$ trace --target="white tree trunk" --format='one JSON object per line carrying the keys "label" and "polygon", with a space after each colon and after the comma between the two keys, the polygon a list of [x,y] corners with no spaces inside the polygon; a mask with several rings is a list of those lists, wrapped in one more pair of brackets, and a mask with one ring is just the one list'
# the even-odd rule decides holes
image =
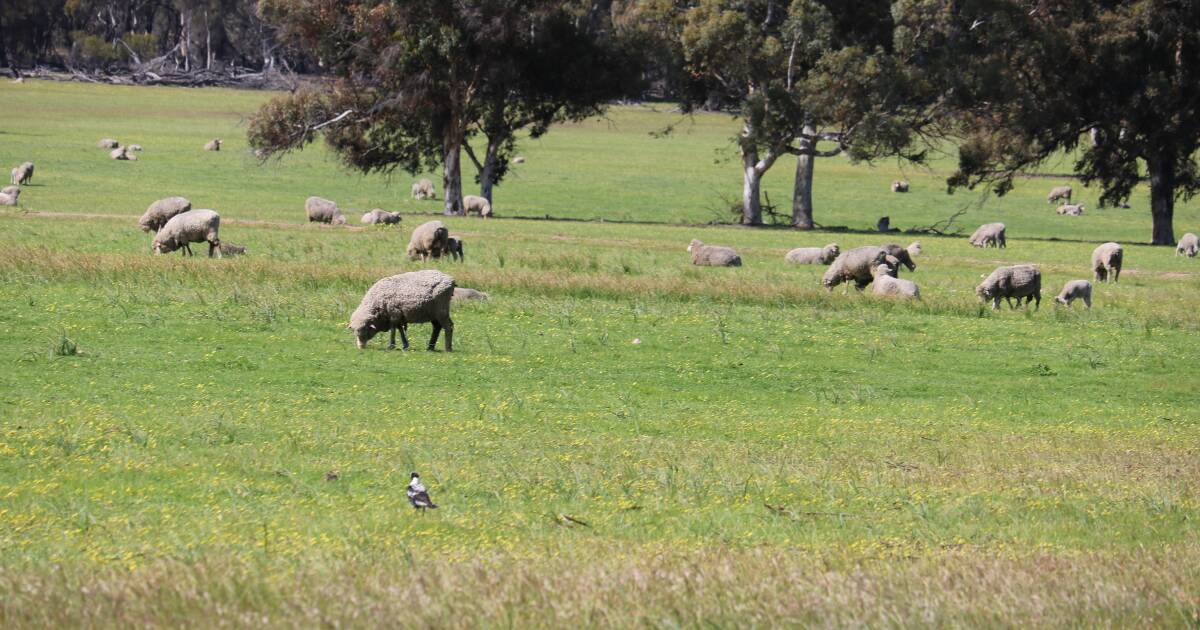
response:
{"label": "white tree trunk", "polygon": [[815,146],[815,140],[808,139],[815,136],[816,131],[811,125],[805,125],[799,144],[800,154],[798,155],[794,186],[792,217],[792,226],[799,229],[810,229],[814,228],[813,217],[813,204],[812,197],[815,156],[813,150]]}
{"label": "white tree trunk", "polygon": [[744,149],[742,153],[743,178],[742,211],[742,225],[762,225],[762,211],[760,198],[762,173],[759,169],[757,151]]}

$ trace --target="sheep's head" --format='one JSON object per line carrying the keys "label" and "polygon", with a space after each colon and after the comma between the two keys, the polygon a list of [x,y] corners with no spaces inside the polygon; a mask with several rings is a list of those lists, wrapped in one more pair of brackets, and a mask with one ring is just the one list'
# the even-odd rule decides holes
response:
{"label": "sheep's head", "polygon": [[335,216],[331,222],[331,224],[336,225],[346,225],[346,220],[343,214],[339,214]]}
{"label": "sheep's head", "polygon": [[153,253],[158,254],[162,254],[169,253],[175,250],[167,242],[158,240],[156,239],[152,245],[152,249]]}
{"label": "sheep's head", "polygon": [[878,278],[881,276],[888,276],[895,277],[895,270],[886,264],[880,264],[873,269],[872,272],[873,277]]}
{"label": "sheep's head", "polygon": [[694,249],[699,247],[703,245],[703,243],[697,239],[693,239],[686,250],[691,253]]}
{"label": "sheep's head", "polygon": [[356,337],[356,346],[360,349],[365,348],[368,341],[384,329],[383,322],[376,315],[373,311],[364,309],[360,306],[352,315],[349,323],[348,328],[353,331]]}
{"label": "sheep's head", "polygon": [[992,299],[994,296],[994,288],[985,282],[977,286],[975,290],[976,293],[979,298],[985,300]]}
{"label": "sheep's head", "polygon": [[919,255],[923,252],[922,247],[919,242],[912,242],[906,249],[910,256],[914,257]]}
{"label": "sheep's head", "polygon": [[823,252],[828,259],[831,260],[837,257],[840,253],[840,249],[838,245],[834,243],[830,243],[823,248]]}
{"label": "sheep's head", "polygon": [[1056,296],[1054,300],[1057,304],[1068,305],[1068,300],[1062,295],[1058,295],[1060,296]]}

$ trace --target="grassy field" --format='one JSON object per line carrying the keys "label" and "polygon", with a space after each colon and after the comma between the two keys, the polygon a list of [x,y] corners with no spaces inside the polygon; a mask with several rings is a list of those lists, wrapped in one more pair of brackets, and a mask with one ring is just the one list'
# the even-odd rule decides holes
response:
{"label": "grassy field", "polygon": [[[1200,380],[1195,370],[1200,262],[1175,257],[1170,249],[1129,244],[1121,283],[1097,286],[1094,310],[1055,308],[1049,300],[1065,280],[1088,277],[1089,254],[1098,240],[1143,241],[1150,227],[1144,204],[1066,219],[1048,210],[1042,194],[1053,180],[1030,180],[1004,200],[941,194],[943,171],[908,174],[915,192],[894,197],[885,185],[902,174],[893,165],[855,166],[832,160],[818,166],[819,221],[865,228],[886,212],[901,226],[932,222],[969,203],[968,227],[992,217],[1010,224],[1008,249],[974,250],[961,238],[925,238],[915,274],[925,300],[910,305],[818,286],[822,268],[784,266],[783,254],[793,246],[880,243],[879,235],[710,227],[450,218],[447,223],[466,239],[466,263],[431,262],[492,299],[454,306],[456,353],[388,352],[378,339],[360,353],[344,325],[366,288],[379,277],[420,267],[401,256],[417,214],[395,229],[327,228],[302,224],[303,197],[321,193],[349,207],[429,212],[438,204],[407,200],[408,181],[349,176],[319,149],[261,167],[246,154],[241,120],[267,95],[252,92],[118,88],[32,82],[0,85],[0,164],[38,163],[19,208],[0,211],[0,510],[0,626],[84,625],[694,626],[698,625],[1195,626],[1200,623]],[[665,141],[646,135],[679,116],[621,107],[608,118],[556,130],[522,150],[529,159],[500,190],[497,214],[683,222],[710,220],[717,196],[737,191],[736,167],[712,162],[733,129],[726,117],[698,116]],[[250,256],[220,260],[152,255],[135,219],[152,199],[177,193],[222,212],[222,239],[249,246]],[[1047,287],[1040,311],[991,311],[979,305],[972,288],[995,265],[1040,263]],[[739,269],[693,268],[684,249],[693,237],[737,247],[747,264]],[[441,509],[422,515],[407,507],[403,490],[411,470],[420,471]],[[140,162],[112,163],[93,143],[105,135],[146,146]],[[786,199],[791,164],[778,166],[769,190]],[[1179,233],[1198,222],[1197,205],[1180,210]],[[219,154],[199,150],[211,136],[228,141]],[[429,327],[415,325],[409,334],[421,348]]]}

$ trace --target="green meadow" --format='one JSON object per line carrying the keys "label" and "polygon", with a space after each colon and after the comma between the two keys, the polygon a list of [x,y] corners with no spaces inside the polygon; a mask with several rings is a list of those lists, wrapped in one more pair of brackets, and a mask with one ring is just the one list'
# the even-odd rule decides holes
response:
{"label": "green meadow", "polygon": [[[1044,197],[1057,178],[1027,178],[1006,198],[943,190],[954,156],[938,156],[927,169],[826,159],[817,165],[817,222],[850,232],[705,226],[741,188],[730,142],[737,122],[715,114],[682,117],[667,105],[615,107],[603,118],[560,127],[520,146],[526,159],[497,190],[496,219],[445,218],[465,242],[466,261],[411,262],[403,256],[408,234],[441,204],[409,199],[410,176],[349,174],[321,145],[262,165],[245,148],[246,117],[270,94],[250,91],[131,88],[30,81],[0,84],[0,166],[37,163],[19,207],[0,209],[0,618],[2,626],[822,626],[1078,626],[1195,627],[1200,621],[1200,381],[1196,366],[1200,262],[1149,245],[1148,195],[1141,190],[1128,210],[1092,208],[1098,194],[1075,184],[1088,209],[1082,217],[1058,217]],[[425,266],[440,268],[491,299],[453,305],[455,353],[387,351],[383,336],[359,352],[345,322],[376,279]],[[903,303],[818,284],[823,267],[786,265],[790,247],[914,241],[924,246],[913,274],[924,299]],[[152,200],[174,194],[222,213],[221,240],[249,247],[246,257],[154,256],[136,220]],[[999,264],[1037,263],[1043,271],[1042,308],[992,311],[977,300],[973,286]],[[963,208],[962,230],[996,219],[1009,225],[1007,249],[975,249],[961,237],[865,234],[883,214],[900,228],[933,224]],[[1089,278],[1090,251],[1106,239],[1125,243],[1120,284],[1096,284],[1093,309],[1055,307],[1053,297],[1067,279]],[[691,238],[736,247],[746,264],[735,270],[693,267],[685,250]],[[335,199],[347,211],[348,227],[306,225],[302,201],[311,194]],[[403,495],[411,471],[419,471],[440,509],[417,514]],[[767,178],[770,201],[788,207],[793,163],[781,162]],[[102,136],[145,146],[137,162],[115,162],[94,145]],[[357,214],[377,206],[406,213],[400,227],[363,229]],[[1176,233],[1200,232],[1200,202],[1177,209]],[[413,347],[423,349],[430,327],[413,325]],[[893,195],[887,184],[910,179],[913,193]],[[200,150],[214,136],[226,140],[220,153]]]}

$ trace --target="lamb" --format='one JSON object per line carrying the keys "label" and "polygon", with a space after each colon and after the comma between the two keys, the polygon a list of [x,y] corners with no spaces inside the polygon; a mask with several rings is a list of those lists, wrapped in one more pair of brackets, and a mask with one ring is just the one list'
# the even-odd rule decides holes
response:
{"label": "lamb", "polygon": [[[985,303],[989,300],[993,302],[993,310],[998,310],[1001,297],[1005,299],[1011,308],[1015,308],[1021,304],[1021,298],[1026,298],[1026,304],[1036,300],[1035,308],[1040,308],[1041,292],[1041,274],[1039,269],[1032,265],[1017,265],[998,268],[976,287],[976,293]],[[1016,298],[1016,306],[1012,303],[1012,298]]]}
{"label": "lamb", "polygon": [[245,255],[249,250],[244,246],[241,246],[229,243],[221,242],[219,245],[219,252],[222,257],[226,256]]}
{"label": "lamb", "polygon": [[743,264],[740,256],[732,248],[720,246],[706,245],[694,238],[686,250],[691,253],[692,264],[699,266],[732,266],[739,267]]}
{"label": "lamb", "polygon": [[1057,214],[1061,215],[1076,216],[1082,215],[1084,211],[1084,204],[1065,204],[1059,206],[1056,210]]}
{"label": "lamb", "polygon": [[215,211],[207,209],[196,209],[181,213],[171,218],[157,233],[153,242],[152,248],[155,254],[164,254],[180,249],[183,255],[193,256],[189,243],[207,241],[209,245],[209,257],[220,254],[220,242],[218,237],[220,217]]}
{"label": "lamb", "polygon": [[873,273],[874,278],[873,291],[875,295],[920,299],[919,289],[914,282],[893,277],[894,270],[886,264],[880,264],[874,268]]}
{"label": "lamb", "polygon": [[492,217],[492,208],[490,202],[484,197],[472,195],[468,195],[463,198],[463,206],[464,214],[468,215],[474,212],[479,214],[481,218]]}
{"label": "lamb", "polygon": [[907,193],[909,190],[909,182],[902,180],[897,180],[892,182],[891,187],[891,191],[894,193]]}
{"label": "lamb", "polygon": [[391,212],[376,208],[362,215],[360,223],[367,224],[391,225],[400,223],[402,219],[400,214],[395,212]]}
{"label": "lamb", "polygon": [[219,138],[215,138],[206,143],[203,147],[205,151],[220,151],[221,146],[223,141]]}
{"label": "lamb", "polygon": [[413,230],[406,253],[410,260],[426,260],[431,257],[437,260],[446,251],[448,236],[448,230],[443,222],[434,220],[424,223]]}
{"label": "lamb", "polygon": [[1047,197],[1048,203],[1053,203],[1057,201],[1064,200],[1069,203],[1072,197],[1072,187],[1068,185],[1052,188]]}
{"label": "lamb", "polygon": [[451,255],[451,259],[462,263],[464,256],[463,244],[461,236],[455,235],[450,235],[447,239],[445,251],[446,252]]}
{"label": "lamb", "polygon": [[1123,249],[1118,243],[1108,242],[1099,246],[1093,251],[1091,264],[1094,272],[1094,279],[1098,282],[1109,281],[1118,282],[1123,260]]}
{"label": "lamb", "polygon": [[412,197],[419,200],[430,199],[435,199],[436,195],[433,183],[428,179],[422,179],[412,185],[411,193]]}
{"label": "lamb", "polygon": [[1186,255],[1187,257],[1194,258],[1200,250],[1200,241],[1196,234],[1190,232],[1183,235],[1177,245],[1176,252],[1177,255]]}
{"label": "lamb", "polygon": [[[0,192],[0,206],[17,206],[20,191],[19,187],[17,189],[10,192]],[[7,191],[14,187],[9,187],[4,189]]]}
{"label": "lamb", "polygon": [[972,246],[981,247],[994,246],[998,248],[1006,248],[1006,227],[1004,223],[996,222],[981,225],[972,235],[968,241]]}
{"label": "lamb", "polygon": [[456,287],[453,292],[453,299],[458,300],[478,300],[485,301],[489,299],[488,294],[471,288],[460,288]]}
{"label": "lamb", "polygon": [[177,215],[192,209],[192,204],[188,199],[181,197],[169,197],[153,202],[139,220],[139,226],[143,232],[156,232],[160,229],[172,218]]}
{"label": "lamb", "polygon": [[912,259],[914,255],[919,255],[921,248],[919,242],[913,242],[906,249],[896,244],[888,244],[881,246],[886,254],[895,258],[911,272],[916,270],[916,266]]}
{"label": "lamb", "polygon": [[1082,299],[1089,310],[1091,307],[1092,287],[1092,283],[1086,280],[1074,280],[1066,283],[1062,290],[1055,299],[1055,303],[1070,306],[1075,299]]}
{"label": "lamb", "polygon": [[318,197],[313,196],[306,199],[305,206],[307,217],[309,222],[314,222],[325,223],[335,225],[342,225],[346,224],[346,220],[335,202]]}
{"label": "lamb", "polygon": [[434,351],[440,330],[445,329],[445,352],[452,352],[452,336],[454,325],[450,317],[450,305],[455,286],[453,278],[437,270],[421,270],[383,278],[376,282],[366,293],[350,319],[349,328],[356,334],[356,346],[362,350],[373,336],[385,330],[390,332],[389,350],[395,348],[395,333],[399,330],[404,350],[408,350],[409,344],[406,333],[408,324],[431,322],[433,330],[427,350]]}
{"label": "lamb", "polygon": [[839,255],[823,276],[821,281],[822,286],[830,290],[837,285],[853,280],[857,289],[861,291],[874,280],[874,271],[879,265],[886,264],[894,270],[901,263],[898,259],[889,255],[883,248],[874,246],[864,246],[849,250]]}
{"label": "lamb", "polygon": [[98,141],[97,146],[103,149],[114,149],[120,146],[118,141],[114,139],[109,138],[105,138]]}
{"label": "lamb", "polygon": [[835,243],[831,243],[822,248],[813,247],[792,249],[785,256],[785,261],[794,264],[812,264],[829,265],[837,258],[840,252],[839,246]]}
{"label": "lamb", "polygon": [[23,185],[30,182],[34,173],[34,164],[31,162],[25,162],[11,170],[11,184],[16,185]]}

